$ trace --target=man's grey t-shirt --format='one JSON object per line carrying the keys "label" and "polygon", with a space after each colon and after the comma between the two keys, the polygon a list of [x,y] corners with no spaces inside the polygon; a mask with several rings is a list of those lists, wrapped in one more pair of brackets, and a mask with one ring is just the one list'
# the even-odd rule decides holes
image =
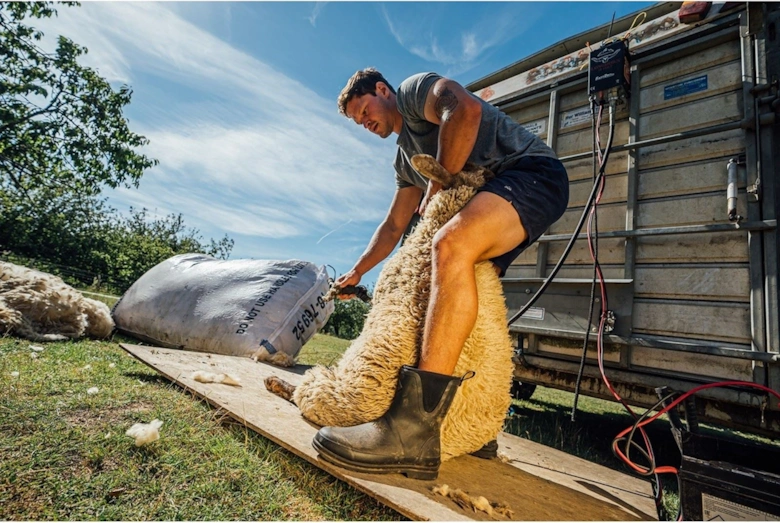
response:
{"label": "man's grey t-shirt", "polygon": [[[396,172],[396,184],[399,189],[411,186],[415,186],[426,189],[428,180],[411,167],[410,158],[416,154],[424,153],[437,157],[439,126],[427,121],[424,116],[424,107],[428,92],[435,82],[442,78],[439,74],[429,72],[417,74],[408,78],[400,84],[396,97],[398,109],[403,118],[403,125],[397,141],[398,148],[394,165]],[[468,161],[488,168],[497,174],[520,158],[528,156],[539,156],[556,158],[554,151],[535,135],[524,128],[500,110],[475,96],[482,103],[482,113],[480,127],[476,142]]]}

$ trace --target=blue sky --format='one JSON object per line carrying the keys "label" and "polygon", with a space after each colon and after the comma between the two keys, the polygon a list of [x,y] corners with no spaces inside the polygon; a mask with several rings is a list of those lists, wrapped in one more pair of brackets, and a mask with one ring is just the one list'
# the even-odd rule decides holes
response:
{"label": "blue sky", "polygon": [[[187,225],[198,229],[205,239],[228,235],[236,241],[231,258],[300,259],[333,266],[339,274],[351,268],[385,214],[394,192],[393,168],[395,134],[383,141],[338,114],[335,99],[352,72],[373,65],[395,86],[412,73],[434,70],[466,85],[568,37],[653,4],[645,2],[175,2],[85,2],[79,7],[58,7],[59,17],[33,24],[45,32],[48,47],[59,33],[90,49],[83,63],[95,68],[114,85],[129,84],[135,93],[125,112],[132,130],[152,140],[143,151],[161,162],[145,173],[139,188],[108,191],[109,203],[123,212],[130,206],[148,208],[155,216],[181,212]],[[364,283],[375,283],[380,266],[364,277]]]}

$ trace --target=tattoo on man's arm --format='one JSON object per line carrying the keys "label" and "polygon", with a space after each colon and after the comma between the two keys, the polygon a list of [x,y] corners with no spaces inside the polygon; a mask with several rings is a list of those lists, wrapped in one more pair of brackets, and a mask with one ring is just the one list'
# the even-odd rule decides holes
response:
{"label": "tattoo on man's arm", "polygon": [[441,119],[447,114],[452,113],[458,105],[458,100],[456,96],[449,88],[445,88],[443,92],[439,96],[436,101],[434,107],[436,115]]}

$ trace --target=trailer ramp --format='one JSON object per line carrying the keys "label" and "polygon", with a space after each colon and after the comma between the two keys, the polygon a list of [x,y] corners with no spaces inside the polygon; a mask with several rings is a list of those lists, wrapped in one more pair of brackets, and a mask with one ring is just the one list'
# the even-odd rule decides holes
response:
{"label": "trailer ramp", "polygon": [[[299,384],[307,366],[300,365],[287,369],[254,362],[246,358],[127,344],[119,344],[123,349],[183,388],[226,412],[236,420],[302,458],[413,520],[461,521],[466,520],[508,520],[504,516],[463,509],[451,500],[431,492],[433,486],[446,484],[452,489],[460,489],[473,497],[483,496],[491,502],[499,502],[511,507],[513,520],[577,521],[592,520],[653,520],[656,514],[649,483],[530,441],[504,433],[498,436],[500,460],[485,460],[466,455],[443,463],[437,480],[428,481],[414,480],[399,474],[373,475],[350,472],[322,460],[310,444],[318,427],[306,421],[294,405],[268,392],[263,383],[266,376],[277,376],[294,385]],[[241,378],[241,387],[196,382],[190,375],[198,370],[216,373],[229,373]]]}

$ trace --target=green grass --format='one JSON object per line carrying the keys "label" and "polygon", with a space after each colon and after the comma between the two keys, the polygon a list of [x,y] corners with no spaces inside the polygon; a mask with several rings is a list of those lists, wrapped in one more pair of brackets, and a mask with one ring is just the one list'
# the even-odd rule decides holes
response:
{"label": "green grass", "polygon": [[332,336],[321,334],[316,334],[310,341],[306,343],[299,354],[297,359],[298,363],[309,365],[314,365],[318,364],[327,366],[335,364],[350,344],[350,340],[345,340]]}
{"label": "green grass", "polygon": [[[610,444],[615,435],[625,428],[633,424],[633,420],[621,404],[584,396],[579,397],[575,422],[570,421],[574,395],[568,392],[542,387],[538,387],[530,400],[515,402],[514,415],[508,418],[505,430],[516,435],[556,448],[617,470],[625,470],[619,460],[612,455]],[[668,444],[675,445],[668,425],[664,420],[658,420],[649,426],[653,443],[661,450],[677,450],[667,448]],[[646,409],[634,408],[635,412],[642,414]]]}
{"label": "green grass", "polygon": [[91,299],[105,303],[110,309],[119,301],[119,297],[114,296],[101,293],[94,292],[88,289],[83,289],[79,288],[78,290],[86,297]]}
{"label": "green grass", "polygon": [[[227,417],[204,402],[188,394],[124,352],[116,343],[124,340],[118,336],[111,342],[86,341],[45,344],[37,359],[32,359],[29,341],[0,337],[0,520],[399,520],[401,516]],[[155,418],[162,419],[161,440],[139,448],[123,432],[136,422],[148,422]],[[341,342],[317,337],[308,351],[326,358]],[[86,394],[90,387],[99,387],[97,395]]]}

